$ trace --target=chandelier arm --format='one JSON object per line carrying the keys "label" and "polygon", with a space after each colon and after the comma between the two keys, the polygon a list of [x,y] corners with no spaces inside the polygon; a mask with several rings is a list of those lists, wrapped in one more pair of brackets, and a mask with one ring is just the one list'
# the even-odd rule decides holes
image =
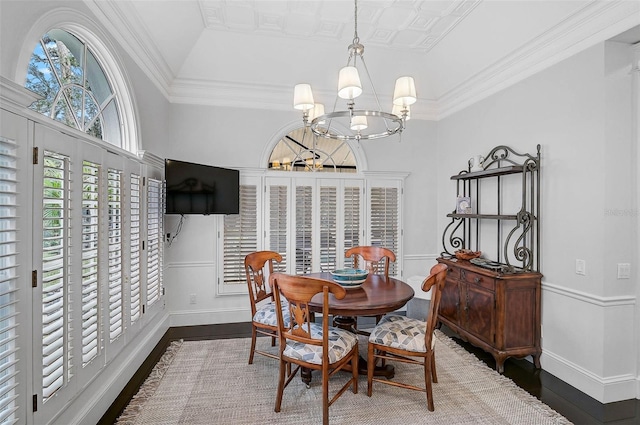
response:
{"label": "chandelier arm", "polygon": [[374,85],[364,58],[361,55],[361,61],[371,85],[375,100],[378,107],[378,110],[382,111],[382,109],[378,96],[377,92]]}

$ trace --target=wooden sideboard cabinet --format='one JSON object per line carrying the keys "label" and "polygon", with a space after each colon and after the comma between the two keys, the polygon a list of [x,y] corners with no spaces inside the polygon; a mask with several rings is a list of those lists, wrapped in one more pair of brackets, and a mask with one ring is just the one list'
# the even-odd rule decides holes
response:
{"label": "wooden sideboard cabinet", "polygon": [[501,273],[476,266],[468,261],[454,258],[439,258],[438,261],[447,265],[449,270],[441,298],[438,319],[455,332],[464,340],[492,354],[496,362],[496,371],[503,373],[505,360],[509,357],[519,358],[531,355],[536,367],[540,369],[540,357],[541,353],[540,336],[541,274],[537,272]]}

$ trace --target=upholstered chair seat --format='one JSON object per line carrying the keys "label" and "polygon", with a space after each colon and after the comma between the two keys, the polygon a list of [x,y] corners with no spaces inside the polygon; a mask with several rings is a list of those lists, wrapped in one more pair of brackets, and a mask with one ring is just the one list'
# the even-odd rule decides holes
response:
{"label": "upholstered chair seat", "polygon": [[[274,302],[270,302],[258,307],[253,319],[254,322],[270,326],[278,327],[277,319],[276,306]],[[289,315],[288,305],[282,302],[281,307],[282,311],[284,320],[287,327],[290,319]]]}
{"label": "upholstered chair seat", "polygon": [[[426,352],[425,338],[426,334],[426,325],[425,321],[398,315],[386,315],[379,323],[369,337],[369,341],[375,344],[387,346],[388,347],[401,349],[407,351],[423,353]],[[435,345],[435,339],[432,337],[432,349]]]}
{"label": "upholstered chair seat", "polygon": [[[329,363],[332,364],[337,362],[349,354],[358,341],[356,334],[351,332],[330,326],[328,329],[329,334],[328,339],[328,355]],[[283,353],[288,357],[310,363],[322,365],[322,346],[305,344],[300,342],[288,340]],[[315,339],[322,340],[323,336],[323,332],[322,325],[317,323],[311,323],[310,328],[311,338]]]}

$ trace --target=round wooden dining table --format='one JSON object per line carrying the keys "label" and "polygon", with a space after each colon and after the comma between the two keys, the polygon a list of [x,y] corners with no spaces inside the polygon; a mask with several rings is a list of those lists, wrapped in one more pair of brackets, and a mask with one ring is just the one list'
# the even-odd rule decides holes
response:
{"label": "round wooden dining table", "polygon": [[[344,299],[336,299],[333,294],[329,294],[329,313],[334,316],[333,322],[335,326],[358,333],[364,333],[357,330],[357,316],[378,316],[395,311],[403,306],[414,297],[414,291],[408,284],[398,279],[375,274],[369,274],[364,282],[360,287],[347,289]],[[316,294],[309,304],[310,309],[315,312],[322,312],[323,303],[321,294]],[[376,367],[374,374],[378,376],[393,377],[394,371],[393,366],[388,364],[383,367]],[[318,272],[304,275],[305,276],[333,281],[332,275],[327,272]],[[366,373],[366,362],[361,355],[359,362],[359,371]],[[307,379],[311,379],[303,377],[303,381],[308,383]]]}

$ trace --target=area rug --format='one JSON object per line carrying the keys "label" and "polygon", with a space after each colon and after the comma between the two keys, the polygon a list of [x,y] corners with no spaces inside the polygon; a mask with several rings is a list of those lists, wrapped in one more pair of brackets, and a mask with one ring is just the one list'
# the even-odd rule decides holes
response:
{"label": "area rug", "polygon": [[[250,345],[250,338],[176,342],[171,345],[151,375],[117,421],[117,425],[146,425],[173,424],[196,425],[313,424],[322,422],[320,377],[314,372],[311,387],[307,388],[297,376],[284,391],[281,413],[274,413],[274,407],[278,376],[278,362],[257,354],[252,365],[247,364]],[[428,412],[424,393],[374,383],[372,398],[366,395],[366,376],[360,375],[357,395],[348,390],[330,407],[330,424],[337,424],[470,424],[520,424],[524,425],[571,424],[568,420],[517,386],[509,379],[492,370],[445,335],[436,331],[436,354],[438,381],[433,388],[435,412]],[[423,372],[420,366],[395,363],[395,380],[423,385]],[[331,395],[348,379],[348,374],[339,373],[332,378],[330,388]],[[268,338],[258,338],[258,344],[261,349],[274,351]],[[362,337],[359,349],[366,357],[366,338]]]}

